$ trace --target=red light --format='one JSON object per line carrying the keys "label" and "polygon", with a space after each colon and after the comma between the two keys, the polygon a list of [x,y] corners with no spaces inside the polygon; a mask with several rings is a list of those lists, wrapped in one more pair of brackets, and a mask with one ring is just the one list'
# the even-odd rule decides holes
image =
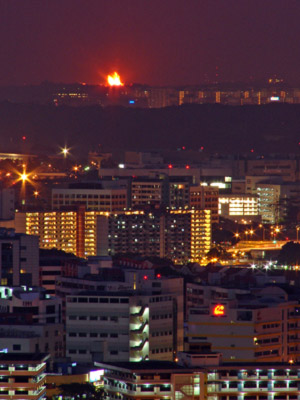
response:
{"label": "red light", "polygon": [[172,169],[173,167],[172,163],[171,165],[170,163],[168,166],[169,169]]}
{"label": "red light", "polygon": [[225,314],[225,306],[221,304],[216,305],[213,309],[213,315],[216,316],[224,316]]}
{"label": "red light", "polygon": [[161,278],[161,274],[157,274],[156,276],[157,278]]}
{"label": "red light", "polygon": [[185,168],[187,169],[190,169],[190,166],[188,165],[187,164]]}
{"label": "red light", "polygon": [[201,145],[200,150],[204,150],[204,147],[202,146]]}
{"label": "red light", "polygon": [[252,154],[254,151],[254,149],[251,149]]}
{"label": "red light", "polygon": [[26,140],[26,136],[22,136],[22,140]]}
{"label": "red light", "polygon": [[144,275],[143,279],[146,280],[148,280],[148,276],[146,275]]}
{"label": "red light", "polygon": [[185,150],[187,148],[184,146],[182,146],[182,150]]}

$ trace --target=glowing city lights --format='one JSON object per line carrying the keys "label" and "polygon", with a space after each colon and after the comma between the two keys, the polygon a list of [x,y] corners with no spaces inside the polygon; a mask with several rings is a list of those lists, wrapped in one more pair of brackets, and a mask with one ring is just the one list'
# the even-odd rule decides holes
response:
{"label": "glowing city lights", "polygon": [[112,75],[108,75],[107,78],[107,82],[109,86],[124,86],[124,82],[123,84],[121,81],[120,75],[116,72],[115,71]]}

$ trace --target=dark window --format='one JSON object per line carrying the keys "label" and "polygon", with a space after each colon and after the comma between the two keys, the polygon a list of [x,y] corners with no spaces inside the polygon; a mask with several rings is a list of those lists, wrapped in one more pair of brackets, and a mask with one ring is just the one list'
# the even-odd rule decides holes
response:
{"label": "dark window", "polygon": [[87,303],[87,301],[88,299],[83,297],[79,297],[78,300],[79,303]]}
{"label": "dark window", "polygon": [[46,313],[49,314],[54,314],[55,312],[55,305],[49,305],[47,306],[46,307]]}

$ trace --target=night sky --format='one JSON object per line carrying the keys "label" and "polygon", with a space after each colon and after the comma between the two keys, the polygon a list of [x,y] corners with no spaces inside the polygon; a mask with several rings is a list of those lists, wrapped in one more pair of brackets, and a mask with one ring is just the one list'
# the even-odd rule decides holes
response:
{"label": "night sky", "polygon": [[291,83],[300,83],[300,0],[0,0],[0,85],[39,83],[46,80],[57,82],[72,82],[103,83],[105,75],[117,69],[125,82],[135,82],[153,85],[172,85],[202,83],[214,80],[217,65],[219,69],[219,81],[245,81],[262,79],[276,74]]}

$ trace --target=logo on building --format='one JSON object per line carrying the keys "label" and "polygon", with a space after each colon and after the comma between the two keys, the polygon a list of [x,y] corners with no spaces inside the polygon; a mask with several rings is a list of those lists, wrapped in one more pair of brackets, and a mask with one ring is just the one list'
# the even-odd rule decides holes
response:
{"label": "logo on building", "polygon": [[213,311],[213,315],[216,316],[224,316],[225,314],[225,306],[221,304],[218,304],[214,306]]}

